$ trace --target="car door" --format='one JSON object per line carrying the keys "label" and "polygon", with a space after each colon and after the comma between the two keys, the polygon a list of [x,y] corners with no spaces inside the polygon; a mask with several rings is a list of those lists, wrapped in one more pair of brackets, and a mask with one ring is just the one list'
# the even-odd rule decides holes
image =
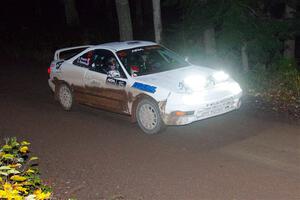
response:
{"label": "car door", "polygon": [[129,113],[128,106],[128,96],[126,91],[127,83],[127,78],[120,65],[120,63],[116,63],[117,76],[113,76],[108,65],[108,60],[114,59],[117,61],[114,54],[111,51],[103,49],[98,49],[94,51],[93,57],[89,69],[85,74],[84,81],[86,98],[85,100],[85,104],[95,107],[104,109],[120,113]]}
{"label": "car door", "polygon": [[90,51],[80,56],[72,62],[68,62],[68,61],[63,62],[61,67],[60,68],[63,79],[65,81],[72,87],[72,89],[76,90],[84,87],[84,78],[85,74],[88,70],[89,66],[89,62],[90,58],[88,58],[92,56],[92,51]]}

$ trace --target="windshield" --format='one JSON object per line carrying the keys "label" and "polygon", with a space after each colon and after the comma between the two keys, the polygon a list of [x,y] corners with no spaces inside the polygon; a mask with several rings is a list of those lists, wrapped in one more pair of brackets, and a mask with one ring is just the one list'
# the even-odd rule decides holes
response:
{"label": "windshield", "polygon": [[184,60],[184,59],[173,52],[158,45],[153,45],[155,46],[150,46],[140,47],[132,49],[122,50],[116,53],[118,56],[122,63],[125,67],[128,73],[133,77],[161,72],[187,66],[190,64]]}

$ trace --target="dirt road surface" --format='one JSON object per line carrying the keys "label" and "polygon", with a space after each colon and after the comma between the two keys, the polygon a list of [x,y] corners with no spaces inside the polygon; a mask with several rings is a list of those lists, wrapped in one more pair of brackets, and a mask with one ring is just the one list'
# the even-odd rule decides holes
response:
{"label": "dirt road surface", "polygon": [[132,124],[127,117],[77,105],[74,110],[70,112],[63,111],[59,105],[53,99],[47,85],[47,79],[46,66],[32,66],[28,63],[23,65],[3,66],[0,73],[0,138],[16,136],[20,139],[26,139],[32,143],[32,151],[40,157],[40,166],[43,179],[54,187],[54,199],[61,199],[74,198],[82,200],[114,199],[147,200],[172,200],[233,199],[294,200],[300,199],[300,127],[299,122],[286,120],[272,113],[259,111],[252,107],[245,105],[238,111],[214,118],[180,127],[169,127],[163,134],[150,136],[142,133],[136,124]]}

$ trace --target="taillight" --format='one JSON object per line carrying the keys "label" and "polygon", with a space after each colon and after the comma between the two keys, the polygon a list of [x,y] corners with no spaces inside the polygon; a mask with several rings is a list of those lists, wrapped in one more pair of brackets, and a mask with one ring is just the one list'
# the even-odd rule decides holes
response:
{"label": "taillight", "polygon": [[51,73],[51,69],[56,65],[52,63],[51,62],[50,66],[47,71],[48,73],[49,76]]}

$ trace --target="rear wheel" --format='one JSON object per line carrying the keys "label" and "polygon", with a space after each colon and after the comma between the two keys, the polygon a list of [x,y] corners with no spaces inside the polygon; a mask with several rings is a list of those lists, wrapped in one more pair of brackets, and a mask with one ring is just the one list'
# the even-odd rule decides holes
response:
{"label": "rear wheel", "polygon": [[142,99],[138,104],[136,111],[136,115],[137,121],[140,127],[145,133],[150,134],[154,134],[158,133],[163,130],[165,126],[161,118],[160,113],[158,106],[154,101],[147,99]]}
{"label": "rear wheel", "polygon": [[63,109],[68,111],[71,110],[73,103],[73,96],[72,92],[70,88],[67,84],[61,84],[58,89],[57,97],[60,103],[63,108]]}

